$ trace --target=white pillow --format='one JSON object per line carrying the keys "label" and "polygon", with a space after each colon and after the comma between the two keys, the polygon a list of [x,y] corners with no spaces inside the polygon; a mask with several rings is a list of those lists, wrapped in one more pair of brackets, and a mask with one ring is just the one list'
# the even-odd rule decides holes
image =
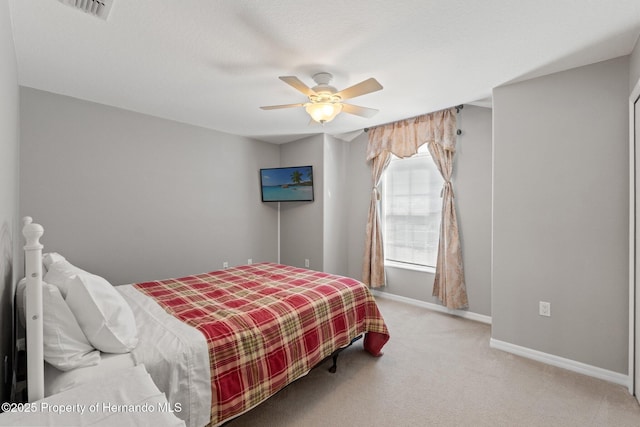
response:
{"label": "white pillow", "polygon": [[60,290],[63,297],[66,301],[68,291],[66,287],[66,283],[68,279],[75,275],[80,275],[91,274],[75,266],[62,257],[61,258],[51,263],[47,267],[47,272],[42,281],[56,285]]}
{"label": "white pillow", "polygon": [[47,253],[43,254],[42,260],[45,272],[48,271],[49,267],[54,263],[58,261],[62,261],[66,259],[61,255],[57,253],[53,252],[50,253]]}
{"label": "white pillow", "polygon": [[125,300],[108,281],[101,277],[88,273],[73,276],[66,281],[64,285],[67,291],[65,301],[75,316],[82,330],[91,344],[97,349],[109,353],[124,353],[133,350],[138,343],[137,329],[133,312]]}
{"label": "white pillow", "polygon": [[73,314],[63,299],[58,288],[54,285],[43,282],[43,329],[44,359],[50,364],[63,371],[67,371],[75,368],[96,365],[100,362],[100,354],[89,342],[78,324]]}

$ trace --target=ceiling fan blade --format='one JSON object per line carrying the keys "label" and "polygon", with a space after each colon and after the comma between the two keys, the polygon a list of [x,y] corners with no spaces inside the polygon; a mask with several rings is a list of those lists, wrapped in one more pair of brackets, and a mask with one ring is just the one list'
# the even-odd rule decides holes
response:
{"label": "ceiling fan blade", "polygon": [[348,99],[353,98],[383,89],[382,85],[374,78],[370,78],[343,90],[336,93],[335,95],[339,96],[342,99]]}
{"label": "ceiling fan blade", "polygon": [[364,107],[358,106],[350,104],[342,104],[342,112],[344,112],[368,118],[373,117],[380,110]]}
{"label": "ceiling fan blade", "polygon": [[316,95],[316,93],[295,76],[280,76],[279,78],[283,81],[296,89],[307,96]]}
{"label": "ceiling fan blade", "polygon": [[281,105],[263,106],[259,107],[264,110],[281,109],[285,108],[300,107],[306,105],[302,103],[297,103],[299,104],[287,104]]}

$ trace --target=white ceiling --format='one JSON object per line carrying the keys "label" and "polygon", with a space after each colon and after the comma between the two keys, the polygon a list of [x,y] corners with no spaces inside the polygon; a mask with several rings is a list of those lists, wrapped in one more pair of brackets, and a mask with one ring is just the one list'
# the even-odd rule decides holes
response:
{"label": "white ceiling", "polygon": [[[640,32],[640,0],[321,0],[115,0],[107,22],[68,7],[57,0],[10,0],[20,85],[31,87],[226,132],[274,142],[285,142],[320,132],[339,136],[372,126],[490,97],[492,88],[510,82],[630,54]],[[343,113],[325,126],[311,126],[303,108],[263,111],[259,106],[305,102],[305,96],[279,80],[277,76],[294,75],[313,87],[312,74],[323,70],[334,74],[333,86],[342,89],[374,76],[385,89],[348,101],[354,104],[381,110],[371,120]]]}

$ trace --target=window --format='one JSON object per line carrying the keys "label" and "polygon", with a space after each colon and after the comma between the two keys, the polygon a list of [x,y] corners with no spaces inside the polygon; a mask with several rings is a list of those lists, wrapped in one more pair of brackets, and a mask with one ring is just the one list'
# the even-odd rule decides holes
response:
{"label": "window", "polygon": [[409,158],[401,159],[393,156],[383,176],[382,218],[385,249],[385,260],[412,266],[436,267],[442,201],[440,194],[443,184],[443,180],[427,149],[427,144],[423,144],[419,149],[417,154]]}

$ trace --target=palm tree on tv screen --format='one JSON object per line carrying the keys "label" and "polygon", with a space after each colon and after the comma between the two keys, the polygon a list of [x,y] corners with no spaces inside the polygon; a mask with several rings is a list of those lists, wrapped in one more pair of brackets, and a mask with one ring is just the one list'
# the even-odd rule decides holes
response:
{"label": "palm tree on tv screen", "polygon": [[298,184],[301,182],[302,178],[302,174],[299,171],[295,170],[297,171],[293,171],[291,175],[292,182]]}

